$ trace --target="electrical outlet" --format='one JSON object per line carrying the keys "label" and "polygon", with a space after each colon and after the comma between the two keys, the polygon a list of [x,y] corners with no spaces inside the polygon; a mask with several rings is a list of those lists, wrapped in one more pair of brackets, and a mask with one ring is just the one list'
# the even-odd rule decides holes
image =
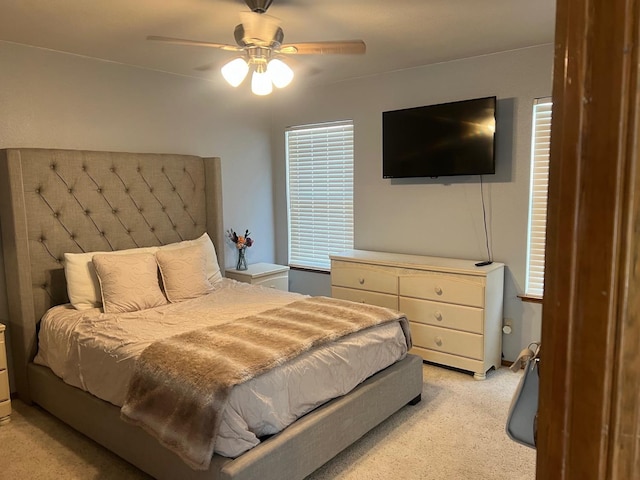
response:
{"label": "electrical outlet", "polygon": [[513,320],[508,318],[504,318],[503,321],[503,326],[502,330],[504,334],[511,334],[513,329],[512,330]]}

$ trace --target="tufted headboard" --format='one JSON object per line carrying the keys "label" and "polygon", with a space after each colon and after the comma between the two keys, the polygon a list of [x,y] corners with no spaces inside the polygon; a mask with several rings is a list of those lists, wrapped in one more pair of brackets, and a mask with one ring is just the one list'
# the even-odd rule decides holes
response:
{"label": "tufted headboard", "polygon": [[9,322],[16,386],[19,395],[28,399],[27,364],[35,355],[37,322],[49,307],[68,302],[63,266],[64,252],[108,251],[165,244],[198,237],[206,231],[214,242],[220,266],[224,272],[224,230],[222,222],[222,199],[220,159],[181,155],[124,153],[43,149],[0,149],[0,217],[8,298]]}

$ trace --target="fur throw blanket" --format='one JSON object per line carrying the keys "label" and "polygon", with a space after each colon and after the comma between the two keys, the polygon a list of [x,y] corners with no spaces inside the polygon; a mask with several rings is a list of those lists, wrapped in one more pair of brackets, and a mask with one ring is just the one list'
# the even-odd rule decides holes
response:
{"label": "fur throw blanket", "polygon": [[192,331],[155,342],[145,349],[138,360],[121,413],[123,419],[141,427],[154,436],[166,447],[178,454],[188,465],[197,470],[208,469],[214,450],[217,434],[230,392],[233,387],[287,361],[316,346],[372,326],[400,320],[409,349],[412,345],[408,323],[403,315],[390,309],[324,297],[312,297],[225,324]]}

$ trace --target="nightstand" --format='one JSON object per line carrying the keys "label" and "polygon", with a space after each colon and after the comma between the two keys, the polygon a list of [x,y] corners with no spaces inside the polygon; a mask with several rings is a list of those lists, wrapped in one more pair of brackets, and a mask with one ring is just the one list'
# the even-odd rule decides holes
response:
{"label": "nightstand", "polygon": [[248,265],[248,270],[227,269],[224,276],[238,281],[255,285],[260,285],[285,291],[288,291],[288,275],[289,267],[285,266],[267,263],[257,263]]}
{"label": "nightstand", "polygon": [[7,365],[7,358],[6,353],[4,332],[5,330],[5,325],[0,324],[0,425],[10,422],[11,409],[11,405],[9,383]]}

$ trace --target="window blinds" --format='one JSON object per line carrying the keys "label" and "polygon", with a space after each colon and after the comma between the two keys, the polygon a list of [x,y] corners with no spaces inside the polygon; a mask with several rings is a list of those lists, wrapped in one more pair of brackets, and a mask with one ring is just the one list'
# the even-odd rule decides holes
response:
{"label": "window blinds", "polygon": [[542,98],[535,101],[533,113],[533,121],[530,198],[529,223],[529,233],[527,255],[527,276],[526,291],[527,295],[542,297],[544,284],[545,250],[547,205],[549,172],[549,156],[551,129],[552,109],[551,98]]}
{"label": "window blinds", "polygon": [[308,125],[288,128],[285,133],[286,139],[289,236],[289,266],[330,271],[330,262],[329,255],[353,248],[353,121],[345,121],[314,125]]}

